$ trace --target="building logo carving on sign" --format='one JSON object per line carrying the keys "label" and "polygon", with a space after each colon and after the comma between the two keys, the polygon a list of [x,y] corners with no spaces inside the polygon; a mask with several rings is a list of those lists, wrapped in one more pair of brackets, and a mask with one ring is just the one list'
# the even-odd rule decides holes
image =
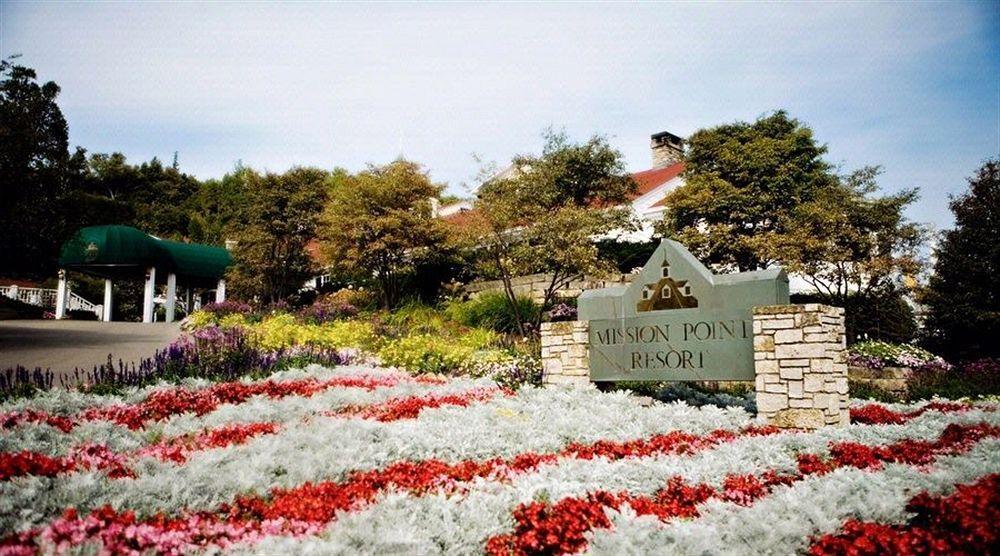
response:
{"label": "building logo carving on sign", "polygon": [[665,258],[661,266],[661,277],[657,282],[645,285],[642,291],[642,298],[637,305],[637,312],[645,312],[655,310],[662,310],[698,307],[698,301],[691,291],[691,287],[687,280],[674,280],[670,275],[670,264]]}
{"label": "building logo carving on sign", "polygon": [[589,321],[590,380],[600,381],[629,380],[676,381],[697,380],[754,380],[752,307],[766,305],[787,304],[789,299],[787,275],[779,268],[733,274],[714,274],[679,243],[664,239],[632,284],[587,291],[579,297],[579,319]]}
{"label": "building logo carving on sign", "polygon": [[99,254],[99,249],[98,245],[94,242],[90,242],[85,249],[85,262],[94,262],[97,258]]}

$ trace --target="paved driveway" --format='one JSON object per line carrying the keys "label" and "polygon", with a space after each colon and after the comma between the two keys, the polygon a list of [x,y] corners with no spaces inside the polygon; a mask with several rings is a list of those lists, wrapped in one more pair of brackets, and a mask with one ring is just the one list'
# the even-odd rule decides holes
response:
{"label": "paved driveway", "polygon": [[116,363],[119,358],[127,362],[138,361],[143,358],[152,356],[157,349],[161,349],[180,335],[179,323],[155,323],[151,324],[116,322],[108,323],[92,321],[50,320],[0,320],[0,370],[17,365],[22,365],[32,369],[36,367],[49,368],[58,373],[71,371],[76,367],[90,370],[96,365],[107,361],[108,355],[112,354]]}

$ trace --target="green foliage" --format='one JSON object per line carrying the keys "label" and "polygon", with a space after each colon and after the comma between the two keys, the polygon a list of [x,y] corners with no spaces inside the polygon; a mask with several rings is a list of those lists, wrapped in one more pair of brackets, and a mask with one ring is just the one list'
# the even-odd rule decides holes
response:
{"label": "green foliage", "polygon": [[384,364],[403,368],[417,372],[450,374],[460,370],[465,362],[470,359],[474,352],[475,348],[448,341],[440,337],[427,335],[413,335],[390,341],[377,353]]}
{"label": "green foliage", "polygon": [[29,319],[39,319],[43,317],[44,308],[24,303],[18,300],[12,299],[5,296],[0,296],[0,320]]}
{"label": "green foliage", "polygon": [[517,311],[512,307],[506,295],[496,292],[485,292],[474,298],[466,301],[451,301],[446,305],[445,312],[448,318],[465,326],[486,328],[504,333],[516,333],[518,329],[518,315],[533,323],[538,319],[541,309],[532,299],[524,296],[517,297]]}
{"label": "green foliage", "polygon": [[926,368],[915,372],[908,382],[909,398],[913,400],[928,399],[936,396],[954,399],[966,397],[976,398],[1000,395],[1000,359],[983,359],[966,363],[956,368]]}
{"label": "green foliage", "polygon": [[629,273],[634,269],[643,267],[660,244],[660,240],[654,240],[639,243],[623,242],[612,240],[602,240],[597,243],[600,257],[613,263],[620,273]]}
{"label": "green foliage", "polygon": [[337,349],[350,348],[372,351],[376,349],[381,342],[371,323],[359,320],[336,321],[319,325],[298,323],[294,316],[287,314],[279,314],[266,318],[259,323],[247,325],[250,335],[259,346],[267,350],[275,350],[300,345],[322,348],[333,348]]}
{"label": "green foliage", "polygon": [[[917,324],[913,309],[903,296],[902,292],[894,287],[877,289],[866,295],[861,295],[853,293],[848,295],[841,306],[845,309],[845,325],[848,344],[866,340],[879,340],[897,343],[908,343],[915,339],[917,331]],[[791,303],[830,303],[830,298],[817,294],[795,294],[791,296]]]}
{"label": "green foliage", "polygon": [[911,367],[918,367],[930,363],[941,363],[941,358],[930,352],[917,346],[908,344],[896,344],[880,341],[867,341],[854,344],[848,348],[848,356],[859,356],[881,361],[885,365]]}
{"label": "green foliage", "polygon": [[686,158],[685,185],[667,194],[664,220],[656,227],[659,234],[679,240],[704,262],[743,271],[764,268],[774,260],[766,252],[775,235],[783,233],[785,219],[799,204],[813,200],[817,192],[837,183],[830,167],[822,158],[827,149],[816,142],[811,129],[781,110],[752,122],[738,122],[697,131],[689,138]]}
{"label": "green foliage", "polygon": [[166,167],[156,158],[138,165],[129,164],[122,153],[92,155],[88,163],[85,190],[92,198],[103,198],[105,203],[113,206],[112,210],[113,220],[107,220],[94,216],[102,224],[108,223],[127,224],[159,237],[174,239],[184,239],[189,228],[191,216],[195,210],[194,201],[201,184],[194,178],[182,173],[175,167]]}
{"label": "green foliage", "polygon": [[951,200],[950,207],[956,219],[956,227],[944,234],[936,252],[934,273],[921,300],[927,306],[926,331],[926,344],[933,349],[957,360],[985,357],[1000,357],[1000,238],[1000,160],[994,159],[986,162],[969,181],[969,192]]}
{"label": "green foliage", "polygon": [[814,287],[823,302],[845,307],[852,296],[863,303],[890,297],[901,289],[899,285],[911,285],[923,266],[919,251],[926,238],[925,228],[906,219],[903,211],[917,199],[916,190],[907,190],[894,195],[879,197],[872,196],[878,189],[876,180],[880,170],[875,166],[858,171],[830,186],[817,191],[812,199],[795,206],[783,216],[781,232],[769,236],[766,251],[772,258],[782,261],[788,271],[798,274]]}
{"label": "green foliage", "polygon": [[247,208],[245,204],[247,200],[245,192],[248,188],[248,179],[252,171],[238,163],[235,168],[220,179],[209,179],[202,183],[193,201],[195,212],[191,214],[187,232],[192,242],[216,245],[223,245],[227,239],[234,239],[226,234],[233,229],[238,222],[241,214],[245,214]]}
{"label": "green foliage", "polygon": [[665,382],[645,381],[618,381],[610,384],[609,389],[613,391],[628,391],[640,396],[655,397],[658,391],[670,384]]}
{"label": "green foliage", "polygon": [[850,396],[857,399],[870,400],[886,403],[898,403],[904,400],[899,395],[879,387],[870,382],[849,380],[849,387]]}
{"label": "green foliage", "polygon": [[257,298],[266,302],[276,302],[297,291],[308,277],[314,273],[313,264],[305,248],[307,243],[315,237],[320,212],[325,200],[324,182],[328,175],[325,171],[311,168],[295,168],[283,174],[246,172],[246,202],[238,223],[232,225],[238,243],[234,253],[234,264],[227,275],[235,296],[247,299]]}
{"label": "green foliage", "polygon": [[525,323],[538,324],[540,315],[533,321],[521,314],[510,281],[515,276],[543,272],[552,276],[541,303],[544,308],[551,304],[556,292],[573,279],[585,274],[602,274],[614,271],[614,266],[599,256],[599,251],[592,239],[619,230],[633,230],[634,224],[628,209],[611,208],[626,202],[637,186],[625,168],[621,153],[611,147],[604,138],[596,136],[583,143],[571,143],[564,134],[550,132],[545,135],[546,143],[540,156],[519,156],[514,159],[510,170],[491,176],[484,171],[475,212],[476,217],[465,230],[465,240],[479,255],[479,265],[504,282],[508,302],[517,316],[519,333],[526,334]]}
{"label": "green foliage", "polygon": [[440,221],[431,215],[431,199],[439,197],[442,187],[431,182],[426,172],[417,164],[400,159],[384,166],[373,166],[353,176],[341,176],[331,188],[330,198],[323,213],[323,224],[320,235],[322,250],[336,272],[353,277],[362,282],[371,281],[380,293],[383,308],[394,308],[401,298],[402,287],[417,262],[434,259],[439,256],[445,239],[445,233]]}
{"label": "green foliage", "polygon": [[40,277],[49,275],[54,271],[60,243],[72,226],[80,204],[68,204],[72,196],[73,186],[78,183],[83,172],[85,154],[79,149],[72,157],[69,152],[67,123],[56,101],[61,89],[53,82],[37,83],[35,70],[14,63],[12,59],[0,60],[0,196],[4,200],[0,205],[0,267],[5,275]]}
{"label": "green foliage", "polygon": [[423,304],[418,301],[411,300],[392,312],[385,315],[383,319],[385,324],[398,330],[400,334],[426,334],[447,335],[450,330],[455,328],[453,323],[449,322],[444,314],[432,307]]}

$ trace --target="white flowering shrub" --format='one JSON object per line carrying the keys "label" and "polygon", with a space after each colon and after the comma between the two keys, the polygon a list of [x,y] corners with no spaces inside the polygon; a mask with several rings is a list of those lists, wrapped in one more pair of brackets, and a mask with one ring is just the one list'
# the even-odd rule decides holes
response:
{"label": "white flowering shrub", "polygon": [[[217,384],[191,379],[180,386],[160,384],[109,397],[57,391],[0,405],[0,552],[297,553],[611,553],[786,554],[806,551],[824,534],[837,542],[847,519],[894,525],[905,535],[911,500],[922,491],[941,498],[1000,472],[1000,418],[995,401],[853,406],[866,423],[808,432],[767,429],[738,403],[731,407],[656,402],[647,407],[629,393],[525,386],[516,391],[496,387],[506,361],[484,358],[474,377],[429,379],[367,365],[287,370],[263,379]],[[957,533],[940,542],[959,542]]]}

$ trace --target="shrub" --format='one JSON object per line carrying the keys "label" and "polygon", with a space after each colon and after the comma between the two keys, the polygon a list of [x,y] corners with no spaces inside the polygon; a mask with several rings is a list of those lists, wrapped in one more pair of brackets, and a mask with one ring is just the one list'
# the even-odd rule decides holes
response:
{"label": "shrub", "polygon": [[95,321],[99,320],[95,312],[90,310],[83,310],[77,309],[75,310],[68,310],[66,313],[67,318],[74,320],[91,321]]}
{"label": "shrub", "polygon": [[549,320],[552,322],[569,321],[577,320],[578,313],[576,308],[564,303],[559,303],[552,308],[548,313]]}
{"label": "shrub", "polygon": [[919,347],[907,344],[895,344],[878,341],[856,343],[848,348],[848,364],[874,369],[878,369],[888,366],[894,366],[909,367],[914,369],[933,368],[947,369],[951,367],[941,358]]}
{"label": "shrub", "polygon": [[233,313],[224,316],[218,320],[218,325],[224,328],[240,328],[248,326],[248,319],[244,314],[238,313]]}
{"label": "shrub", "polygon": [[358,308],[344,300],[342,296],[338,296],[334,294],[330,294],[319,297],[313,304],[306,307],[298,312],[298,317],[305,322],[315,324],[320,324],[332,321],[356,316],[358,313]]}
{"label": "shrub", "polygon": [[916,370],[908,383],[909,395],[911,399],[928,399],[936,396],[949,398],[978,397],[1000,395],[1000,359],[981,359],[953,368],[927,367]]}
{"label": "shrub", "polygon": [[466,365],[466,373],[474,377],[486,377],[495,381],[499,386],[516,390],[525,385],[540,386],[542,377],[542,366],[539,358],[520,355],[511,355],[506,352],[495,350],[477,352]]}
{"label": "shrub", "polygon": [[248,314],[252,312],[252,308],[249,304],[237,301],[222,301],[224,302],[211,303],[204,305],[200,310],[211,314],[219,318],[235,313],[244,314]]}
{"label": "shrub", "polygon": [[741,396],[737,396],[724,392],[707,392],[686,383],[672,383],[656,392],[655,396],[659,401],[668,402],[681,401],[694,407],[699,407],[705,405],[714,405],[720,407],[739,407],[751,413],[756,413],[755,391],[747,391]]}
{"label": "shrub", "polygon": [[[448,304],[445,310],[447,317],[465,326],[486,328],[505,333],[514,333],[518,331],[518,322],[513,309],[505,295],[498,292],[485,292],[470,300],[461,302],[455,301]],[[540,306],[528,297],[519,297],[517,302],[518,310],[525,321],[531,322],[537,319],[540,313]]]}
{"label": "shrub", "polygon": [[217,324],[218,322],[214,313],[206,311],[199,310],[186,317],[181,323],[181,327],[186,330],[192,330],[201,328],[212,325]]}
{"label": "shrub", "polygon": [[394,331],[396,335],[418,334],[447,335],[456,327],[449,321],[446,315],[430,306],[411,300],[391,313],[386,313],[383,322]]}
{"label": "shrub", "polygon": [[412,372],[451,374],[461,371],[475,352],[476,348],[445,340],[441,338],[427,335],[414,335],[390,341],[377,353],[384,364],[407,369]]}
{"label": "shrub", "polygon": [[378,300],[371,291],[360,288],[356,289],[352,287],[347,287],[325,295],[322,297],[330,302],[336,302],[351,305],[361,310],[372,310],[376,308],[378,304]]}
{"label": "shrub", "polygon": [[896,403],[901,401],[900,397],[894,393],[879,387],[869,382],[857,381],[851,380],[849,384],[850,395],[852,398],[873,400],[885,403]]}
{"label": "shrub", "polygon": [[[917,323],[912,309],[901,291],[895,288],[888,288],[864,295],[850,294],[844,301],[846,336],[849,344],[867,340],[875,340],[899,343],[906,343],[913,340],[917,331]],[[829,298],[816,294],[792,294],[791,303],[830,303]]]}
{"label": "shrub", "polygon": [[320,325],[299,323],[292,314],[280,314],[268,318],[250,327],[251,334],[255,342],[264,349],[275,350],[299,345],[319,348],[336,349],[351,348],[369,350],[377,346],[377,337],[371,323],[355,320],[336,321]]}
{"label": "shrub", "polygon": [[32,305],[4,296],[0,296],[0,320],[17,319],[38,319],[43,317],[44,308]]}

